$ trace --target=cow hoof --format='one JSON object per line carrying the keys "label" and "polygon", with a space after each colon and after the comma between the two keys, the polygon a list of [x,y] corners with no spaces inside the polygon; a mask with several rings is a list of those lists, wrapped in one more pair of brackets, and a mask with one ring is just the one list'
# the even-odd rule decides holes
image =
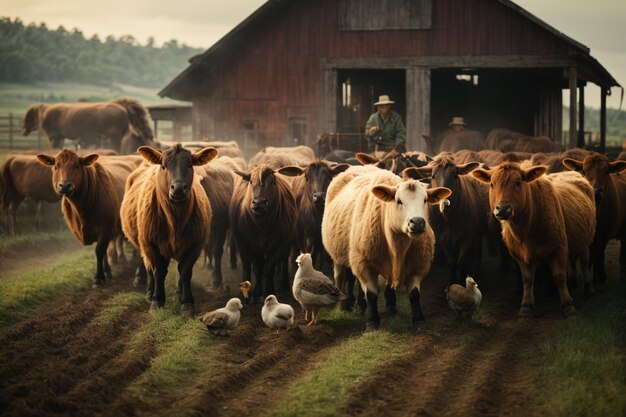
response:
{"label": "cow hoof", "polygon": [[364,332],[366,333],[374,331],[379,330],[379,323],[370,321],[366,323],[366,327]]}
{"label": "cow hoof", "polygon": [[163,307],[164,306],[157,301],[156,300],[152,300],[150,308],[150,311],[156,311]]}
{"label": "cow hoof", "polygon": [[96,289],[97,288],[103,288],[105,284],[105,280],[103,279],[94,279],[92,284],[92,288]]}
{"label": "cow hoof", "polygon": [[193,303],[186,303],[181,305],[181,313],[186,316],[191,317],[195,316],[194,315],[195,308]]}
{"label": "cow hoof", "polygon": [[134,278],[133,285],[135,288],[139,288],[146,284],[146,279],[142,277],[137,276]]}
{"label": "cow hoof", "polygon": [[423,320],[419,320],[412,323],[412,328],[414,332],[421,332],[425,330],[426,328],[426,322]]}
{"label": "cow hoof", "polygon": [[529,318],[533,317],[533,309],[531,305],[525,305],[521,307],[518,313],[518,317],[521,318]]}
{"label": "cow hoof", "polygon": [[389,315],[394,316],[398,314],[398,312],[396,306],[386,306],[386,310]]}
{"label": "cow hoof", "polygon": [[567,305],[569,306],[565,306],[562,310],[562,313],[565,318],[573,317],[577,315],[577,312],[574,306],[572,305]]}

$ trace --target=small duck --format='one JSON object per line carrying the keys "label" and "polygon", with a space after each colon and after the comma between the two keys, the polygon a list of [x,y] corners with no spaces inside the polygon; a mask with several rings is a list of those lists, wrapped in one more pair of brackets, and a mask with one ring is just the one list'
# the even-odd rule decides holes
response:
{"label": "small duck", "polygon": [[204,324],[205,324],[209,332],[216,335],[226,336],[228,331],[234,329],[239,323],[241,314],[240,311],[243,307],[241,300],[238,298],[231,298],[227,303],[225,307],[207,313],[199,320]]}
{"label": "small duck", "polygon": [[248,304],[250,300],[250,293],[252,286],[251,282],[249,281],[244,281],[239,284],[239,290],[241,291],[245,303]]}
{"label": "small duck", "polygon": [[300,304],[305,311],[305,321],[308,321],[308,312],[311,311],[311,320],[307,325],[312,325],[317,323],[317,312],[320,307],[335,305],[339,300],[343,300],[347,297],[333,284],[332,280],[321,272],[314,269],[313,267],[311,255],[307,253],[303,253],[298,256],[296,260],[298,268],[294,278],[292,289],[293,296]]}
{"label": "small duck", "polygon": [[446,296],[449,305],[457,314],[460,320],[465,314],[470,316],[473,311],[481,305],[482,295],[475,280],[471,277],[466,277],[466,288],[458,284],[453,284],[446,289]]}
{"label": "small duck", "polygon": [[283,303],[279,303],[275,295],[268,295],[265,300],[264,305],[261,311],[261,315],[264,323],[269,327],[278,331],[282,329],[286,330],[293,327],[295,314],[291,305]]}

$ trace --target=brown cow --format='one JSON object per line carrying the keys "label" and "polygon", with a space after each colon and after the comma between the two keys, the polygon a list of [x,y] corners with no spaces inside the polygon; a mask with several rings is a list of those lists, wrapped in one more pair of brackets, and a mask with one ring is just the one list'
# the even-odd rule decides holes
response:
{"label": "brown cow", "polygon": [[292,186],[295,194],[298,211],[296,233],[296,250],[305,253],[310,253],[314,262],[319,259],[321,266],[325,253],[321,238],[321,225],[326,199],[326,192],[332,178],[349,168],[348,164],[332,165],[325,161],[316,161],[304,167],[304,175],[295,177]]}
{"label": "brown cow", "polygon": [[204,190],[200,184],[200,178],[194,174],[194,166],[201,166],[212,160],[217,154],[216,148],[206,148],[194,154],[178,145],[162,152],[151,147],[142,147],[137,151],[153,165],[141,168],[129,179],[121,208],[122,227],[127,238],[139,249],[149,276],[148,291],[152,302],[151,309],[156,309],[165,305],[165,292],[164,283],[171,258],[178,260],[179,282],[182,310],[193,313],[194,303],[191,288],[192,268],[208,239],[211,225],[211,206]]}
{"label": "brown cow", "polygon": [[425,176],[431,177],[431,187],[446,187],[452,191],[448,204],[445,208],[430,206],[430,223],[446,258],[448,268],[450,284],[463,284],[467,276],[480,277],[480,266],[482,255],[482,238],[487,231],[489,216],[489,206],[488,187],[473,180],[468,174],[479,166],[479,162],[471,162],[464,164],[457,164],[451,154],[444,153],[439,155],[428,166],[417,169]]}
{"label": "brown cow", "polygon": [[253,290],[253,296],[257,302],[261,295],[266,296],[275,292],[273,282],[277,267],[283,267],[283,285],[287,284],[287,262],[295,234],[295,228],[297,217],[297,209],[294,195],[286,179],[282,175],[295,176],[304,174],[302,168],[292,166],[280,168],[276,171],[268,165],[262,164],[248,172],[235,171],[243,180],[237,186],[234,192],[230,210],[231,227],[241,256],[244,273],[243,281],[250,280],[252,268],[256,279]]}
{"label": "brown cow", "polygon": [[62,198],[61,207],[67,224],[74,236],[85,246],[97,242],[95,250],[97,259],[97,269],[94,281],[95,286],[103,285],[105,281],[105,274],[111,279],[111,273],[106,253],[110,241],[120,235],[121,231],[119,219],[119,211],[126,179],[135,167],[126,161],[118,159],[97,161],[99,157],[96,153],[81,157],[74,152],[66,149],[60,152],[54,157],[43,154],[37,155],[38,162],[53,169],[51,184],[55,190]]}
{"label": "brown cow", "polygon": [[465,129],[458,131],[451,129],[446,129],[441,135],[438,147],[436,145],[431,137],[424,135],[422,136],[425,141],[428,148],[428,153],[432,155],[442,152],[456,152],[465,149],[475,151],[479,151],[485,148],[483,134],[477,131],[470,129]]}
{"label": "brown cow", "polygon": [[610,239],[616,238],[620,240],[620,276],[626,279],[626,161],[618,161],[612,162],[604,155],[597,153],[592,153],[585,157],[583,161],[565,158],[562,163],[569,169],[580,172],[587,178],[594,189],[597,213],[597,220],[596,231],[591,248],[591,253],[594,270],[594,284],[604,284],[606,280],[606,274],[604,266],[605,249]]}
{"label": "brown cow", "polygon": [[568,260],[580,260],[582,272],[585,282],[589,284],[588,274],[589,250],[595,228],[595,207],[592,188],[582,175],[566,172],[543,176],[548,167],[542,166],[528,167],[514,163],[504,163],[491,170],[476,169],[470,174],[480,181],[490,184],[490,206],[495,217],[501,222],[503,239],[510,253],[520,267],[523,284],[523,294],[519,317],[532,316],[534,301],[533,286],[536,269],[546,262],[549,266],[559,294],[564,316],[575,314],[575,308],[566,284],[566,276]]}
{"label": "brown cow", "polygon": [[134,100],[124,99],[119,99],[111,101],[98,103],[60,103],[49,105],[42,104],[31,106],[25,116],[22,133],[25,137],[32,131],[41,130],[49,140],[53,148],[62,148],[64,138],[79,139],[82,144],[98,144],[102,136],[110,139],[112,148],[116,151],[120,150],[122,138],[130,132],[147,140],[152,140],[153,135],[148,122],[146,109]]}
{"label": "brown cow", "polygon": [[[326,209],[322,224],[322,237],[324,245],[334,262],[335,281],[341,289],[341,274],[343,267],[350,268],[366,291],[368,314],[366,331],[378,329],[380,322],[377,304],[379,289],[379,274],[387,280],[392,291],[399,286],[405,286],[410,298],[412,323],[418,327],[424,319],[420,303],[420,283],[429,270],[434,251],[435,238],[428,221],[427,203],[434,204],[450,195],[450,190],[445,188],[426,189],[426,185],[414,180],[402,180],[397,176],[385,170],[373,170],[366,167],[352,167],[335,178],[329,186]],[[395,303],[388,306],[395,311]]]}

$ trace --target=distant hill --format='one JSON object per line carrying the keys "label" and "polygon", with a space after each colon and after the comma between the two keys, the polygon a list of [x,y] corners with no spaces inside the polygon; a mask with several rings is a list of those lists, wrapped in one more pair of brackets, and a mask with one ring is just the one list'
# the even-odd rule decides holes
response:
{"label": "distant hill", "polygon": [[118,39],[109,35],[104,41],[95,36],[87,40],[77,28],[69,31],[61,26],[52,31],[43,23],[38,25],[33,23],[26,25],[20,20],[3,17],[0,21],[0,82],[8,83],[31,84],[45,82],[75,83],[110,87],[116,83],[154,89],[161,89],[187,66],[187,59],[203,50],[178,44],[174,39],[157,48],[151,38],[146,45],[141,45],[131,36],[123,36]]}
{"label": "distant hill", "polygon": [[[612,146],[622,146],[622,142],[626,139],[626,111],[611,108],[607,108],[607,145]],[[600,123],[600,110],[598,109],[586,107],[585,110],[585,131],[593,133],[599,137]],[[567,131],[569,128],[569,107],[563,106],[563,132]]]}

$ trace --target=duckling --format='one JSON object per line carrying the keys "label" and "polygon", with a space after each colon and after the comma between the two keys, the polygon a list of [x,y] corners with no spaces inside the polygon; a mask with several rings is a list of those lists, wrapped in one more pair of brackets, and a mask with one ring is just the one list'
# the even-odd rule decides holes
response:
{"label": "duckling", "polygon": [[265,300],[264,305],[261,311],[261,315],[264,323],[269,327],[278,331],[282,329],[288,329],[294,325],[294,318],[295,314],[293,309],[289,304],[279,303],[275,295],[268,295]]}
{"label": "duckling", "polygon": [[240,298],[231,298],[227,303],[225,307],[207,313],[199,320],[204,324],[205,324],[209,332],[215,335],[227,336],[227,331],[234,329],[238,325],[240,318],[240,311],[243,307]]}
{"label": "duckling", "polygon": [[475,280],[471,277],[466,277],[466,288],[458,284],[454,284],[446,288],[446,296],[449,305],[457,314],[460,320],[464,314],[470,316],[473,311],[481,305],[482,295]]}

